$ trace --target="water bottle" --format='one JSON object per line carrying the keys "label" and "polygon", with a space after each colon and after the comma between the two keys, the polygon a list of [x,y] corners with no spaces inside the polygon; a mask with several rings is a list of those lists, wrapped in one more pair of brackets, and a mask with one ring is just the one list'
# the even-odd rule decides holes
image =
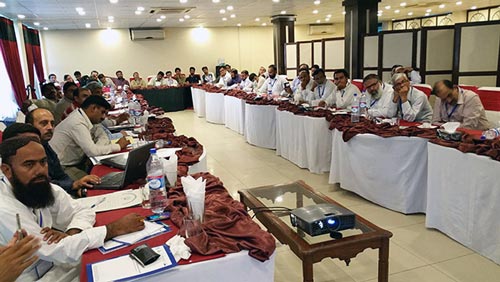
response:
{"label": "water bottle", "polygon": [[126,91],[122,91],[121,95],[122,99],[122,105],[125,106],[127,105],[128,101],[128,99]]}
{"label": "water bottle", "polygon": [[500,128],[492,128],[494,129],[490,129],[485,131],[484,130],[481,136],[481,140],[491,140],[496,138],[500,136]]}
{"label": "water bottle", "polygon": [[359,104],[358,98],[356,93],[354,93],[354,96],[353,101],[351,107],[351,121],[352,123],[356,123],[359,122],[360,114],[359,108],[360,102]]}
{"label": "water bottle", "polygon": [[150,194],[150,203],[152,212],[157,214],[163,212],[166,207],[167,203],[167,197],[165,177],[163,171],[163,167],[160,159],[156,153],[156,148],[150,148],[150,157],[147,163],[147,180],[149,188]]}
{"label": "water bottle", "polygon": [[359,114],[360,116],[364,116],[366,117],[368,112],[368,108],[367,97],[365,92],[363,92],[360,97],[359,100]]}

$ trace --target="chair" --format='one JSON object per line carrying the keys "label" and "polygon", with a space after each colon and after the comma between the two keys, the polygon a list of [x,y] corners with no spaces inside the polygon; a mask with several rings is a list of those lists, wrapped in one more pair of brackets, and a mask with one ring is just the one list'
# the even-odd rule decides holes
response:
{"label": "chair", "polygon": [[352,81],[351,79],[351,84],[355,85],[360,91],[361,93],[364,89],[363,80],[361,79],[353,79]]}
{"label": "chair", "polygon": [[477,93],[478,89],[478,87],[473,85],[459,85],[459,87],[463,89],[472,91],[476,93]]}
{"label": "chair", "polygon": [[415,84],[412,86],[419,90],[423,92],[428,96],[426,97],[430,97],[430,96],[432,92],[432,87],[430,85],[426,84]]}
{"label": "chair", "polygon": [[499,120],[500,122],[500,87],[479,87],[476,93],[478,94],[485,109],[487,118],[490,122],[492,126],[496,127],[500,127]]}
{"label": "chair", "polygon": [[153,77],[156,77],[152,75],[151,75],[147,77],[147,81],[149,82]]}

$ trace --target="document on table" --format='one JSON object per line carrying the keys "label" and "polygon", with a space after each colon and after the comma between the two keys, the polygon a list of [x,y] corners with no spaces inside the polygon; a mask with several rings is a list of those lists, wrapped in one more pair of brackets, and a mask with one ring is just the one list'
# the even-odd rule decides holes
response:
{"label": "document on table", "polygon": [[87,264],[86,268],[88,276],[88,281],[98,282],[111,281],[124,281],[143,277],[167,270],[177,265],[177,264],[168,246],[164,245],[152,248],[152,249],[161,256],[156,261],[147,266],[143,267],[128,255],[126,255],[92,264]]}
{"label": "document on table", "polygon": [[142,198],[140,189],[129,189],[102,195],[89,197],[77,199],[78,202],[84,206],[91,208],[96,212],[100,212],[113,210],[135,206],[141,204]]}

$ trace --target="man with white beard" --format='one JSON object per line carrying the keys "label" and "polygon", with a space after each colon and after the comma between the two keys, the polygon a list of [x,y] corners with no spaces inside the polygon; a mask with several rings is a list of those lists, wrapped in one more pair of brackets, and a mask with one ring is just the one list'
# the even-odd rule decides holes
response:
{"label": "man with white beard", "polygon": [[363,85],[366,91],[368,100],[368,114],[373,117],[389,117],[388,115],[389,109],[392,105],[391,101],[393,97],[393,90],[392,86],[382,82],[379,77],[375,74],[369,74],[363,78]]}

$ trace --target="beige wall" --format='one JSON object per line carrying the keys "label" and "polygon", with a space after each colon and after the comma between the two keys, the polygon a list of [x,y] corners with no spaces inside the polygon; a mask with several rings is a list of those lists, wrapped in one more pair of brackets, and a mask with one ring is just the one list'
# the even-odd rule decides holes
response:
{"label": "beige wall", "polygon": [[344,24],[342,23],[333,23],[334,31],[332,34],[318,35],[309,35],[309,25],[296,25],[295,28],[295,40],[298,41],[307,41],[321,39],[325,38],[340,37],[344,37]]}

